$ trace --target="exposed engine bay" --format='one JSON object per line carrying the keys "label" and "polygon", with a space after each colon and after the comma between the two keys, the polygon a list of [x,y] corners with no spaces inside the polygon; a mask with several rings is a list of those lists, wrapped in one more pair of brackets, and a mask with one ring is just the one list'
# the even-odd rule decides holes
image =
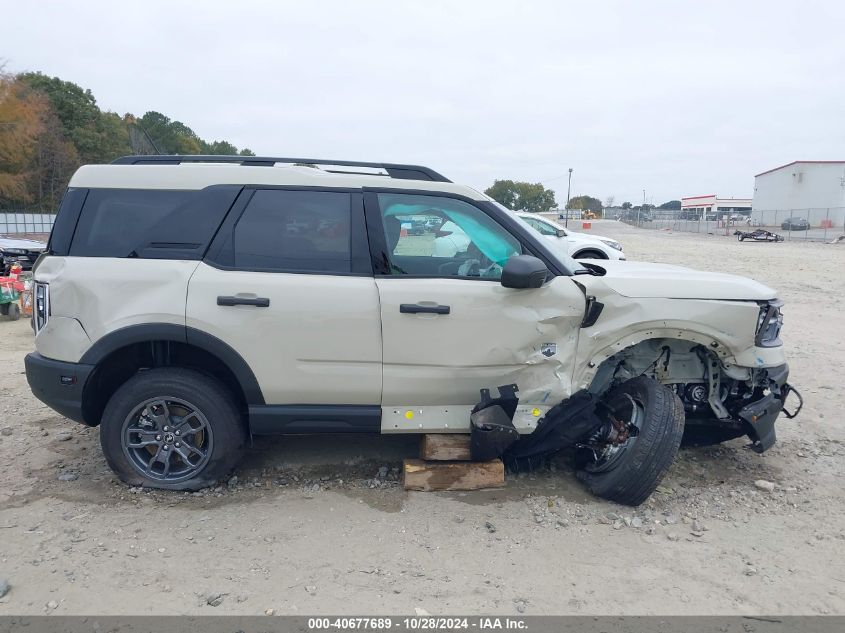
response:
{"label": "exposed engine bay", "polygon": [[649,377],[673,390],[683,403],[691,443],[697,443],[696,436],[708,443],[723,441],[746,434],[752,439],[756,452],[763,452],[775,442],[773,422],[790,393],[795,393],[799,401],[798,408],[791,412],[783,410],[786,417],[791,418],[798,414],[803,403],[800,396],[787,382],[788,366],[784,365],[774,368],[752,368],[727,365],[703,345],[688,341],[662,338],[647,340],[623,350],[607,359],[599,368],[589,390],[592,394],[600,394],[629,379],[642,375]]}

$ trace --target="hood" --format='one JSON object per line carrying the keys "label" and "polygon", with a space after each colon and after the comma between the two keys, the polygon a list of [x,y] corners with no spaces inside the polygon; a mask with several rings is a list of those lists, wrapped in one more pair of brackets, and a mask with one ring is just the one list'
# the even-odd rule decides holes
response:
{"label": "hood", "polygon": [[776,291],[758,282],[744,277],[722,273],[699,271],[683,267],[665,264],[601,260],[591,260],[590,263],[606,270],[606,275],[601,278],[607,286],[622,296],[634,298],[718,299],[723,300],[769,300],[777,297]]}
{"label": "hood", "polygon": [[0,248],[31,250],[37,250],[42,251],[46,249],[46,244],[41,242],[17,238],[0,237]]}
{"label": "hood", "polygon": [[580,242],[600,242],[603,240],[607,240],[622,244],[619,240],[603,236],[570,231],[569,234]]}
{"label": "hood", "polygon": [[611,240],[619,243],[619,240],[603,236],[597,235],[590,233],[585,233],[573,231],[566,229],[570,235],[579,239],[590,240]]}

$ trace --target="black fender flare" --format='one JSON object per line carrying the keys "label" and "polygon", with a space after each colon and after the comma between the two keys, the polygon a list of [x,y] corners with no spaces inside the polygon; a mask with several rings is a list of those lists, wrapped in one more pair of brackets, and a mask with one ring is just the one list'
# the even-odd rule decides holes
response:
{"label": "black fender flare", "polygon": [[587,246],[580,249],[572,255],[573,260],[578,257],[585,252],[592,252],[597,253],[601,255],[600,259],[609,259],[606,253],[605,253],[598,247]]}
{"label": "black fender flare", "polygon": [[205,351],[220,359],[234,374],[243,392],[248,405],[264,405],[265,401],[261,389],[253,372],[241,355],[225,342],[203,331],[189,327],[164,323],[149,323],[124,327],[111,332],[97,340],[86,352],[78,362],[82,364],[97,365],[115,351],[132,344],[155,341],[170,341],[182,343],[196,347]]}

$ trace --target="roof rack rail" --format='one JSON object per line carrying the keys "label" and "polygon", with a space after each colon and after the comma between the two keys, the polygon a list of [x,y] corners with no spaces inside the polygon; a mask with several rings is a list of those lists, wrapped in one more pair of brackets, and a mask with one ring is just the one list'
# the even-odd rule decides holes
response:
{"label": "roof rack rail", "polygon": [[[246,166],[273,166],[277,163],[283,163],[313,165],[323,165],[343,167],[362,167],[383,169],[390,178],[444,182],[452,182],[446,177],[427,167],[417,165],[337,160],[327,160],[308,158],[262,157],[256,156],[211,155],[135,155],[121,157],[113,161],[112,164],[130,165],[173,165],[185,163],[205,163],[209,162],[238,164]],[[328,169],[331,173],[356,173],[360,175],[379,175]]]}

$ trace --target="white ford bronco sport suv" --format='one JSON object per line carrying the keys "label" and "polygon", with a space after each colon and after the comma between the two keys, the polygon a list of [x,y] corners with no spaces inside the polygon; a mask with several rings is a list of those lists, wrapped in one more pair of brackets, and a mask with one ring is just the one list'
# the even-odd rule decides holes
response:
{"label": "white ford bronco sport suv", "polygon": [[[572,449],[581,478],[593,493],[625,504],[640,504],[655,488],[673,460],[683,437],[713,442],[748,434],[759,453],[775,443],[774,423],[791,389],[779,334],[782,319],[775,291],[749,279],[664,265],[572,260],[490,198],[421,166],[307,159],[203,156],[138,156],[80,168],[70,182],[44,255],[35,266],[33,326],[37,351],[26,356],[26,374],[34,395],[64,416],[100,430],[102,448],[111,468],[127,483],[169,489],[197,489],[222,479],[237,465],[250,435],[317,432],[470,433],[473,459],[502,458],[517,467],[561,449]],[[466,249],[435,248],[443,225],[467,235]]]}

